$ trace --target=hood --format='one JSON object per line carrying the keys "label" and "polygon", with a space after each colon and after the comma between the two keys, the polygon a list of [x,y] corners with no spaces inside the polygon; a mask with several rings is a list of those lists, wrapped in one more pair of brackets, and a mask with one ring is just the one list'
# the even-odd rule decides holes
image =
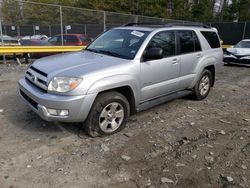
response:
{"label": "hood", "polygon": [[235,55],[243,56],[247,56],[250,55],[250,48],[227,48],[227,51]]}
{"label": "hood", "polygon": [[111,66],[118,66],[125,63],[129,62],[129,60],[119,58],[96,53],[87,51],[80,51],[78,52],[74,52],[55,55],[39,59],[32,64],[32,66],[41,71],[49,75],[50,76],[58,75],[65,76],[75,76],[79,77],[84,75],[87,73],[93,72],[99,70],[108,68]]}

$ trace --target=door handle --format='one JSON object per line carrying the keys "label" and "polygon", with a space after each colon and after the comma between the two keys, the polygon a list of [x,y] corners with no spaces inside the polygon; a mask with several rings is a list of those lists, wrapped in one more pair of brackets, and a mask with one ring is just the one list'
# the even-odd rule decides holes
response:
{"label": "door handle", "polygon": [[179,59],[175,58],[172,60],[172,64],[178,64],[178,60]]}
{"label": "door handle", "polygon": [[201,54],[197,54],[197,58],[200,58],[204,55]]}

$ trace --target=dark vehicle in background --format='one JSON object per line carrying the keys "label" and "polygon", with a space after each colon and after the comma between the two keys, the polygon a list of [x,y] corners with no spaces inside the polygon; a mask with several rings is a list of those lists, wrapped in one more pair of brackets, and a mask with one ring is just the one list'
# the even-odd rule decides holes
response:
{"label": "dark vehicle in background", "polygon": [[[63,45],[72,46],[85,46],[89,44],[92,40],[91,38],[86,35],[82,34],[64,34],[63,37]],[[54,45],[61,45],[62,43],[62,35],[56,35],[52,37],[47,41],[51,44]]]}
{"label": "dark vehicle in background", "polygon": [[61,46],[62,44],[62,38],[63,38],[63,45],[72,46],[85,46],[89,44],[92,40],[91,38],[86,35],[82,34],[64,34],[63,37],[61,36],[63,35],[56,35],[48,39],[41,40],[39,39],[24,39],[20,40],[21,45],[25,45],[25,46],[29,45],[40,46],[38,45],[44,46],[46,45],[51,46],[49,45],[57,46]]}
{"label": "dark vehicle in background", "polygon": [[232,64],[245,65],[250,66],[250,39],[245,39],[241,41],[234,46],[230,48],[227,48],[225,52],[224,59],[224,63],[229,65]]}
{"label": "dark vehicle in background", "polygon": [[[60,35],[56,35],[46,40],[31,39],[27,39],[23,40],[20,41],[21,45],[26,46],[61,46],[62,44],[62,37],[63,39],[63,45],[66,46],[87,46],[92,40],[91,38],[86,35],[82,34],[64,34],[63,37],[59,34]],[[43,52],[45,53],[35,53],[31,54],[31,58],[35,58],[35,59],[51,55],[53,55],[56,53],[49,53]]]}
{"label": "dark vehicle in background", "polygon": [[21,45],[24,46],[48,46],[52,45],[48,42],[48,40],[31,39],[21,39],[20,42]]}

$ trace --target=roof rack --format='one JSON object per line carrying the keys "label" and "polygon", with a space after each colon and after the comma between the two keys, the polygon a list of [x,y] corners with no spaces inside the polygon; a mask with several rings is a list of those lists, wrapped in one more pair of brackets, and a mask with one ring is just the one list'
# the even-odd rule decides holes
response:
{"label": "roof rack", "polygon": [[141,25],[146,26],[163,26],[166,24],[156,23],[148,23],[150,22],[145,23],[141,22],[139,23],[135,23],[131,22],[133,23],[128,23],[122,26],[137,26]]}
{"label": "roof rack", "polygon": [[144,26],[159,27],[166,27],[181,26],[187,26],[198,27],[211,28],[210,26],[202,23],[189,22],[191,23],[185,22],[187,23],[183,22],[171,22],[167,23],[163,23],[165,24],[157,23],[128,23],[122,26]]}

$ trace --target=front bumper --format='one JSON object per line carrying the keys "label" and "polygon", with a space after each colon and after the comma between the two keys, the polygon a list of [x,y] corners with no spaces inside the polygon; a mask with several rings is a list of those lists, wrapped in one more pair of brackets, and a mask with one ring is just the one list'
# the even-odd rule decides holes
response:
{"label": "front bumper", "polygon": [[238,57],[231,54],[232,55],[224,55],[224,57],[223,61],[226,63],[238,64],[245,65],[250,65],[250,59],[243,56],[244,57]]}
{"label": "front bumper", "polygon": [[[67,96],[51,94],[45,92],[41,90],[35,86],[25,79],[21,79],[19,82],[19,93],[21,97],[31,108],[35,112],[43,119],[47,121],[73,122],[83,122],[87,117],[96,96],[96,94],[85,95],[81,96]],[[50,115],[47,110],[48,108],[62,110],[69,110],[69,115],[65,116],[58,116]]]}

